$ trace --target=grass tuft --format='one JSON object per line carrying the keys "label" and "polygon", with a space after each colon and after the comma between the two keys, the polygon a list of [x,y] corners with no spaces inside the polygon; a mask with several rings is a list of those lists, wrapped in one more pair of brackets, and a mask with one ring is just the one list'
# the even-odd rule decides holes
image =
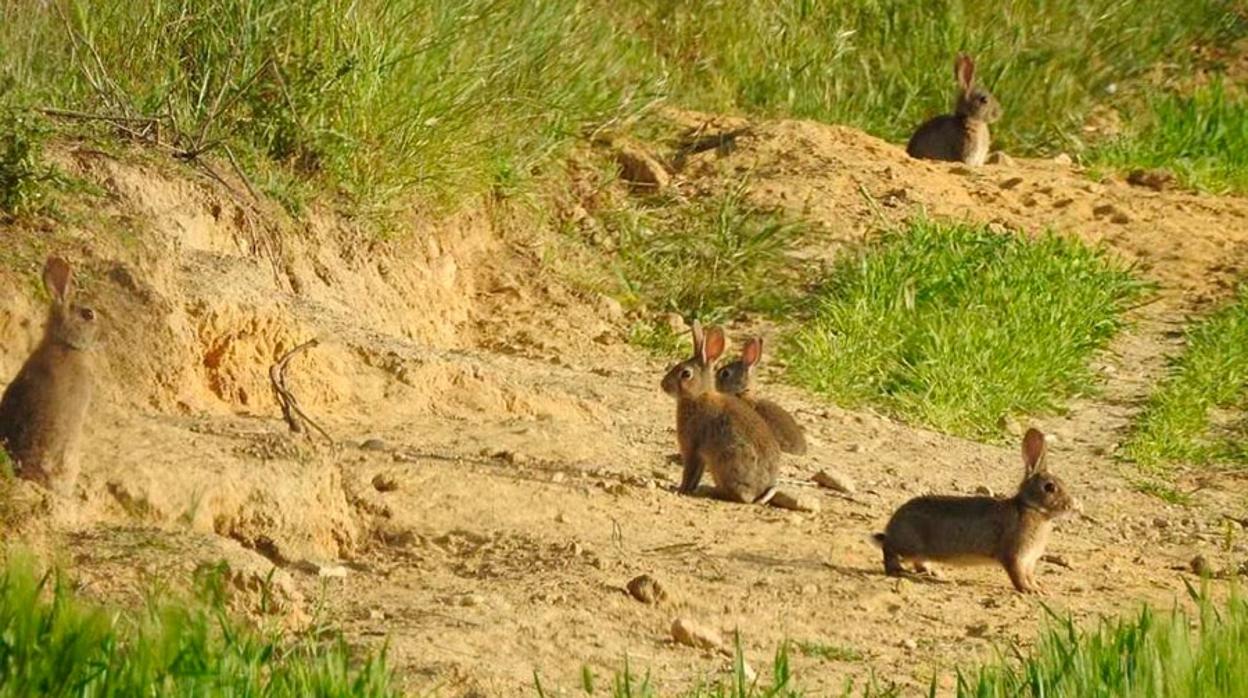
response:
{"label": "grass tuft", "polygon": [[1123,449],[1123,455],[1147,470],[1164,471],[1169,464],[1187,464],[1201,466],[1220,464],[1248,465],[1248,345],[1248,287],[1242,287],[1231,302],[1188,329],[1183,353],[1172,361],[1169,375],[1152,394]]}
{"label": "grass tuft", "polygon": [[951,433],[982,438],[999,437],[1005,418],[1018,414],[1053,412],[1070,396],[1091,391],[1096,380],[1088,361],[1123,326],[1122,313],[1146,289],[1126,268],[1105,253],[1073,239],[1047,234],[1034,239],[966,224],[916,220],[903,229],[887,233],[856,254],[843,255],[813,302],[814,316],[806,325],[790,334],[784,349],[792,380],[847,405],[874,404],[899,415]]}
{"label": "grass tuft", "polygon": [[64,579],[54,574],[38,575],[32,560],[18,556],[10,558],[0,577],[0,697],[39,696],[181,696],[260,695],[276,698],[315,696],[397,696],[383,657],[368,657],[356,662],[342,640],[326,643],[307,639],[284,643],[276,636],[249,629],[230,620],[219,597],[206,605],[156,605],[134,615],[110,611],[75,598]]}

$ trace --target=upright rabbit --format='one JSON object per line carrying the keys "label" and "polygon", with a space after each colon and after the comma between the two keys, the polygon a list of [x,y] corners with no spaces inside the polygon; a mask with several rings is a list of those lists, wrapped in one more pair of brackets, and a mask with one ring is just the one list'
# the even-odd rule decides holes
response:
{"label": "upright rabbit", "polygon": [[670,369],[661,382],[663,390],[677,399],[677,433],[683,468],[680,493],[687,494],[695,490],[705,470],[710,470],[718,497],[731,501],[764,503],[774,494],[780,450],[767,424],[748,404],[733,396],[715,391],[714,364],[725,349],[723,331],[713,327],[704,334],[699,323],[695,320],[692,326],[694,356]]}
{"label": "upright rabbit", "polygon": [[935,117],[922,124],[912,136],[907,146],[907,153],[914,158],[962,162],[974,166],[982,165],[986,160],[990,143],[989,125],[998,119],[1002,112],[1000,105],[990,93],[974,84],[975,64],[969,56],[961,53],[955,61],[955,76],[960,87],[954,113]]}
{"label": "upright rabbit", "polygon": [[883,534],[875,534],[875,541],[882,547],[885,572],[895,577],[902,573],[902,559],[912,562],[918,572],[924,572],[928,561],[947,562],[960,564],[999,563],[1005,568],[1016,590],[1025,593],[1041,592],[1035,578],[1035,565],[1044,552],[1054,520],[1077,509],[1077,505],[1060,479],[1050,473],[1044,463],[1045,436],[1037,429],[1029,429],[1024,438],[1022,448],[1025,476],[1016,494],[1010,498],[942,496],[922,496],[909,500],[893,514]]}
{"label": "upright rabbit", "polygon": [[72,487],[77,475],[75,452],[92,393],[93,374],[90,356],[97,332],[97,313],[90,308],[75,304],[72,271],[68,263],[59,257],[48,257],[43,272],[43,282],[52,299],[43,338],[0,398],[0,441],[16,463],[18,474],[47,486],[66,490]]}
{"label": "upright rabbit", "polygon": [[720,368],[716,374],[716,389],[720,392],[736,396],[754,408],[770,428],[782,451],[794,454],[804,454],[807,448],[804,433],[792,415],[781,406],[769,400],[755,397],[753,393],[754,370],[762,355],[762,338],[750,338],[744,345],[740,358]]}

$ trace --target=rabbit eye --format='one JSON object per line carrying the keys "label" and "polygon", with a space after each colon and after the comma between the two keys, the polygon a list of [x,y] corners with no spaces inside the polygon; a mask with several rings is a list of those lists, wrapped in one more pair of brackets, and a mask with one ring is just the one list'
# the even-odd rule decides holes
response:
{"label": "rabbit eye", "polygon": [[719,377],[726,379],[730,377],[730,373],[729,369],[722,369],[719,373]]}
{"label": "rabbit eye", "polygon": [[979,95],[977,99],[977,101],[981,104],[986,104],[988,100],[986,95]]}
{"label": "rabbit eye", "polygon": [[692,377],[692,372],[689,368],[684,368],[681,372],[682,379],[688,379]]}
{"label": "rabbit eye", "polygon": [[92,309],[88,308],[82,308],[79,312],[81,318],[88,321],[92,321],[95,320],[96,314]]}
{"label": "rabbit eye", "polygon": [[1054,493],[1056,490],[1056,485],[1052,482],[1046,482],[1044,485],[1044,491],[1047,493]]}

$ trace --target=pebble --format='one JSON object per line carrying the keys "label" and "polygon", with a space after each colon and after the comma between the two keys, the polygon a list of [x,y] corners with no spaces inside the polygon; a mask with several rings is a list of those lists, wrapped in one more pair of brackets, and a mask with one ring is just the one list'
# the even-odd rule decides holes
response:
{"label": "pebble", "polygon": [[847,494],[854,494],[856,491],[856,486],[852,478],[840,472],[833,470],[826,469],[820,471],[813,476],[812,480],[820,486]]}
{"label": "pebble", "polygon": [[684,317],[677,313],[673,312],[667,312],[663,317],[664,323],[673,334],[682,335],[688,331],[688,326],[685,321]]}
{"label": "pebble", "polygon": [[676,643],[694,648],[707,650],[722,651],[725,646],[723,639],[719,632],[698,623],[688,618],[678,618],[673,621],[670,631],[672,638]]}
{"label": "pebble", "polygon": [[656,605],[667,599],[667,592],[658,581],[648,574],[643,574],[634,578],[627,583],[626,587],[631,596],[640,602],[651,605]]}
{"label": "pebble", "polygon": [[796,511],[817,512],[821,510],[821,503],[815,495],[808,493],[794,493],[779,489],[769,501],[770,505],[778,508]]}
{"label": "pebble", "polygon": [[377,438],[370,438],[360,443],[360,449],[368,451],[383,451],[388,449],[388,445],[384,440]]}
{"label": "pebble", "polygon": [[1068,153],[1060,153],[1051,160],[1056,164],[1065,166],[1069,166],[1073,164],[1073,159]]}
{"label": "pebble", "polygon": [[918,646],[916,641],[912,638],[905,638],[900,642],[900,646],[907,650],[912,651],[917,650]]}
{"label": "pebble", "polygon": [[326,565],[319,568],[317,572],[318,576],[322,578],[330,578],[345,579],[348,574],[348,570],[345,566],[337,565]]}
{"label": "pebble", "polygon": [[1189,563],[1189,567],[1193,573],[1201,576],[1212,575],[1214,571],[1210,564],[1204,556],[1198,554],[1191,559]]}

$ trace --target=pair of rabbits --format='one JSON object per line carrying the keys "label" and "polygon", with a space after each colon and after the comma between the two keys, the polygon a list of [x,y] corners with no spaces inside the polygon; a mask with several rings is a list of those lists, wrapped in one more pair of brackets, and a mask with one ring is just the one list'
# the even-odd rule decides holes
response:
{"label": "pair of rabbits", "polygon": [[[774,403],[757,399],[752,395],[751,371],[761,357],[761,340],[753,339],[746,343],[740,359],[715,372],[715,364],[726,346],[723,333],[717,326],[704,330],[696,320],[691,324],[694,356],[672,367],[660,382],[664,391],[677,399],[677,434],[683,470],[679,493],[688,494],[697,487],[705,470],[711,470],[716,496],[733,502],[766,502],[774,492],[780,451],[805,452],[804,436],[791,415]],[[1029,429],[1023,440],[1024,478],[1016,494],[1010,498],[925,495],[911,499],[894,512],[883,533],[874,535],[874,542],[882,548],[886,575],[903,575],[902,561],[912,562],[916,572],[927,572],[929,562],[1002,564],[1019,593],[1039,593],[1034,570],[1043,553],[1055,520],[1078,508],[1061,480],[1049,472],[1045,463],[1045,437],[1039,430]]]}
{"label": "pair of rabbits", "polygon": [[77,474],[75,454],[93,389],[93,375],[90,352],[95,343],[98,326],[98,312],[74,302],[73,270],[65,260],[54,256],[48,258],[43,269],[43,283],[51,299],[47,321],[41,341],[0,397],[0,445],[11,457],[19,475],[55,490],[66,491],[72,488]]}
{"label": "pair of rabbits", "polygon": [[744,503],[765,503],[774,495],[780,452],[805,453],[805,437],[800,427],[789,413],[775,403],[755,397],[753,393],[753,369],[761,358],[762,342],[759,338],[750,339],[744,346],[741,358],[716,371],[715,365],[725,349],[725,337],[720,327],[704,330],[696,319],[691,325],[694,352],[691,358],[672,367],[661,381],[662,390],[677,399],[677,435],[683,470],[679,493],[688,494],[697,488],[705,471],[709,470],[715,485],[715,495],[722,499]]}
{"label": "pair of rabbits", "polygon": [[961,53],[955,60],[954,72],[959,88],[954,113],[934,117],[920,126],[908,142],[907,153],[914,158],[961,162],[973,166],[983,165],[988,155],[990,143],[989,125],[1001,117],[1002,109],[994,97],[975,83],[975,64],[971,57]]}

